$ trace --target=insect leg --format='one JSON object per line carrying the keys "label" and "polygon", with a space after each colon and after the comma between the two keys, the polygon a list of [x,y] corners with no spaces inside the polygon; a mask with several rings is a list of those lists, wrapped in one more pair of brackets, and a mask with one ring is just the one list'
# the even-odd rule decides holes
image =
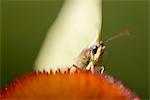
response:
{"label": "insect leg", "polygon": [[73,64],[72,63],[71,68],[73,67],[76,68],[76,69],[81,71],[82,69],[77,66],[78,65]]}
{"label": "insect leg", "polygon": [[101,54],[102,48],[101,46],[100,46],[97,51],[94,57],[94,61],[95,59],[97,61]]}
{"label": "insect leg", "polygon": [[93,62],[90,62],[86,68],[87,72],[88,71],[90,70],[93,74],[94,72],[94,67]]}
{"label": "insect leg", "polygon": [[99,57],[103,55],[105,47],[106,46],[100,46],[97,51],[95,55],[94,56],[94,60],[97,61],[98,61]]}
{"label": "insect leg", "polygon": [[104,66],[101,66],[100,74],[101,73],[102,75],[105,69]]}

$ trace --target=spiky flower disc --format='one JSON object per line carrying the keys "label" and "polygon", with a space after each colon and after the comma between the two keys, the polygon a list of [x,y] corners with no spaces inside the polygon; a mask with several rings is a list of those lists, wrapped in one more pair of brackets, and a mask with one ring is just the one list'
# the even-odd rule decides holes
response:
{"label": "spiky flower disc", "polygon": [[52,73],[52,71],[49,75],[46,71],[42,72],[27,74],[19,79],[15,80],[14,84],[10,85],[5,88],[5,91],[1,92],[1,99],[10,99],[14,98],[21,99],[67,99],[96,99],[111,100],[109,99],[118,100],[132,100],[136,99],[136,100],[140,99],[138,97],[134,95],[134,93],[124,87],[122,83],[118,82],[114,82],[116,81],[111,77],[105,74],[93,74],[89,72],[81,72],[83,71],[72,73],[74,74],[70,74],[70,71],[63,73],[63,74],[59,71],[55,74]]}

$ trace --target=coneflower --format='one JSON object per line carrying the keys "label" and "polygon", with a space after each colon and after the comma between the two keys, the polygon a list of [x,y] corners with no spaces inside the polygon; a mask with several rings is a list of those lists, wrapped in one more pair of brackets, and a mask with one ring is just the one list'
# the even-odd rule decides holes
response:
{"label": "coneflower", "polygon": [[52,99],[79,99],[86,99],[111,100],[139,100],[140,98],[134,94],[131,90],[128,89],[120,82],[115,81],[113,77],[109,76],[106,74],[95,74],[97,73],[92,74],[91,72],[79,71],[77,71],[71,74],[69,68],[68,70],[63,73],[61,73],[59,69],[54,75],[52,71],[49,73],[45,71],[41,72],[35,72],[27,74],[20,78],[15,80],[13,84],[8,85],[0,94],[0,98],[3,99]]}

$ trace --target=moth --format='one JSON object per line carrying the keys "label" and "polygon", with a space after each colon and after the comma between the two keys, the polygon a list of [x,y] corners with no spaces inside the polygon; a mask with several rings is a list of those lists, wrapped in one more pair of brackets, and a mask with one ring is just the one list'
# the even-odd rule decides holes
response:
{"label": "moth", "polygon": [[[103,41],[98,41],[100,40],[98,36],[98,38],[97,41],[90,46],[90,47],[83,49],[79,56],[78,61],[77,59],[76,63],[71,65],[71,69],[73,67],[79,70],[87,71],[91,71],[93,73],[101,73],[101,75],[104,71],[103,61],[103,57],[106,46],[105,46]],[[127,35],[127,36],[131,34],[130,33],[128,30],[124,30],[126,31],[123,31],[118,34],[111,37],[105,41],[105,43],[117,38],[122,36]]]}

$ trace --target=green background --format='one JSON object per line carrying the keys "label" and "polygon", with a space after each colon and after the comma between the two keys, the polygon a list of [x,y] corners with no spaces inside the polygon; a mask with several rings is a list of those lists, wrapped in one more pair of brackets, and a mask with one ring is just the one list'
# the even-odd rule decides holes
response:
{"label": "green background", "polygon": [[[106,51],[106,72],[111,75],[115,77],[117,80],[121,80],[126,86],[135,91],[138,95],[144,99],[148,99],[148,1],[144,0],[122,0],[124,1],[118,0],[103,0],[103,39],[105,40],[110,37],[117,33],[126,29],[131,30],[133,34],[129,37],[123,37],[112,41],[106,44],[108,53]],[[32,0],[28,1],[22,0],[3,0],[1,3],[1,63],[1,89],[7,84],[13,82],[11,81],[21,76],[25,73],[33,71],[33,64],[37,55],[43,40],[50,26],[56,18],[59,11],[63,3],[63,0]]]}

